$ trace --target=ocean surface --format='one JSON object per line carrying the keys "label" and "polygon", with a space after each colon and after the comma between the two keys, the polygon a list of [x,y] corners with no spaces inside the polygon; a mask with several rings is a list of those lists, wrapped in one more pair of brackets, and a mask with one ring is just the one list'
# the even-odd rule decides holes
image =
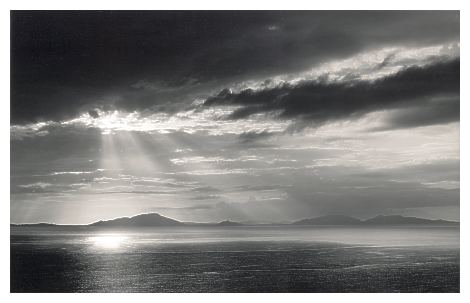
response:
{"label": "ocean surface", "polygon": [[136,229],[129,231],[110,229],[30,227],[11,227],[11,292],[459,292],[460,276],[459,227],[361,227],[244,227],[181,227],[150,229]]}

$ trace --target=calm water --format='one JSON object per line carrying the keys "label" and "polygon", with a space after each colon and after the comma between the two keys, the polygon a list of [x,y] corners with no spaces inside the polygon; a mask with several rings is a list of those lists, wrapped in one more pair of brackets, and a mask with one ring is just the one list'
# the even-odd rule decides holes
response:
{"label": "calm water", "polygon": [[18,292],[459,292],[459,227],[342,228],[338,227],[251,227],[199,228],[143,229],[131,231],[92,229],[23,228],[11,228],[11,292]]}

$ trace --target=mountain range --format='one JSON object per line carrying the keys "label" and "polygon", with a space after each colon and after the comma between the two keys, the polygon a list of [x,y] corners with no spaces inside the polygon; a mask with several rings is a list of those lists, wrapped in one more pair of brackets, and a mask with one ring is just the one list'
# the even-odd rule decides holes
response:
{"label": "mountain range", "polygon": [[365,220],[361,220],[352,217],[340,215],[328,215],[319,217],[297,221],[290,224],[297,225],[423,225],[421,224],[430,225],[454,225],[459,224],[459,222],[453,221],[449,221],[440,219],[438,220],[428,219],[413,217],[409,217],[398,215],[379,215]]}
{"label": "mountain range", "polygon": [[[184,222],[178,221],[161,215],[157,213],[147,213],[129,217],[124,217],[103,221],[98,221],[84,226],[97,227],[167,227],[190,226],[220,226],[224,227],[239,226],[264,226],[268,225],[297,226],[313,226],[317,225],[330,226],[366,226],[389,225],[458,225],[460,222],[443,220],[442,219],[436,220],[413,217],[409,217],[398,215],[379,215],[370,219],[362,220],[353,217],[341,215],[329,215],[305,219],[285,224],[246,224],[227,220],[216,223],[206,223]],[[64,226],[75,226],[73,225],[59,225],[48,223],[38,223],[34,224],[11,224],[11,226],[30,226],[41,227]]]}

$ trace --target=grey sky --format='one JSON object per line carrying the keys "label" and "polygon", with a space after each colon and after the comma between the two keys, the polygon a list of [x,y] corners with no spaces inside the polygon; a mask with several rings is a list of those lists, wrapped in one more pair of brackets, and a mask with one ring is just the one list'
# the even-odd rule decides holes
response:
{"label": "grey sky", "polygon": [[216,221],[228,219],[243,221],[281,222],[328,214],[345,214],[360,217],[392,213],[446,219],[459,219],[459,138],[460,72],[459,13],[449,12],[123,12],[118,13],[12,12],[11,222],[35,222],[82,223],[152,211],[180,220],[195,221]]}

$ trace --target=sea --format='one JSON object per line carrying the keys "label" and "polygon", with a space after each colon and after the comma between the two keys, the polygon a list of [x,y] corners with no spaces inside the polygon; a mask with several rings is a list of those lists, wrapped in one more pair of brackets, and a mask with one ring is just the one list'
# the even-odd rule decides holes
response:
{"label": "sea", "polygon": [[322,293],[379,292],[460,292],[460,270],[459,227],[449,226],[346,227],[310,226],[260,226],[144,228],[127,230],[115,228],[110,229],[83,227],[10,227],[10,292],[96,292],[100,293],[117,292],[230,292],[287,292]]}

